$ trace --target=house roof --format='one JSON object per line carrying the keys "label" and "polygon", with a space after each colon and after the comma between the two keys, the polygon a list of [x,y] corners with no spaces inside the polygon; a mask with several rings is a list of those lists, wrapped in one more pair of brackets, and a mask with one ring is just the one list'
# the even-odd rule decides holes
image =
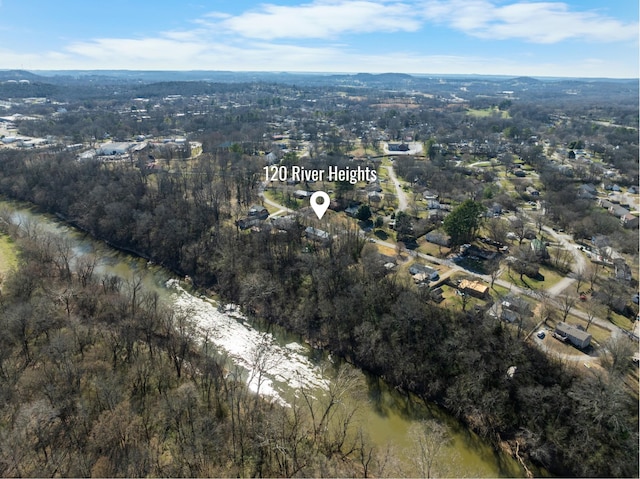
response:
{"label": "house roof", "polygon": [[478,281],[474,281],[463,279],[459,285],[459,289],[466,290],[471,290],[481,294],[485,294],[489,289],[489,287],[483,284]]}
{"label": "house roof", "polygon": [[576,327],[567,323],[561,322],[556,325],[556,331],[568,336],[571,336],[581,341],[591,340],[592,335],[583,330]]}
{"label": "house roof", "polygon": [[320,239],[330,239],[330,235],[328,232],[318,229],[317,229],[310,226],[305,229],[305,234],[310,235]]}
{"label": "house roof", "polygon": [[409,269],[410,274],[414,275],[423,274],[432,275],[437,273],[437,270],[428,266],[420,264],[413,264]]}

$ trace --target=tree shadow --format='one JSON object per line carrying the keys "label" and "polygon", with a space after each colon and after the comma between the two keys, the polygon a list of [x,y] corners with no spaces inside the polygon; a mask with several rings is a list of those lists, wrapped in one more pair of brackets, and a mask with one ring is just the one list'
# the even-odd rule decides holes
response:
{"label": "tree shadow", "polygon": [[381,240],[387,240],[389,236],[386,232],[380,229],[376,229],[378,230],[375,230],[374,235]]}

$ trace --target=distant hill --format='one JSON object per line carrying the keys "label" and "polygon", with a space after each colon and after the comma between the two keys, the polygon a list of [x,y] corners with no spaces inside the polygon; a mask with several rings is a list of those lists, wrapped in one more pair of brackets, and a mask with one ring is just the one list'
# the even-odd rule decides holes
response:
{"label": "distant hill", "polygon": [[[380,74],[364,73],[351,74],[341,73],[250,72],[214,71],[146,71],[124,70],[78,70],[44,71],[2,70],[0,74],[0,97],[10,98],[57,95],[63,98],[96,98],[116,95],[141,94],[156,95],[176,93],[190,94],[209,93],[224,84],[270,83],[308,87],[341,88],[373,88],[412,92],[422,91],[445,97],[453,96],[470,101],[476,98],[503,99],[507,93],[513,98],[525,101],[582,101],[587,100],[638,103],[638,79],[602,79],[514,77],[482,75],[415,75],[389,72]],[[30,84],[16,82],[27,79]]]}
{"label": "distant hill", "polygon": [[44,78],[40,76],[27,71],[21,70],[0,70],[0,82],[3,82],[11,80],[19,81],[21,80],[38,81]]}

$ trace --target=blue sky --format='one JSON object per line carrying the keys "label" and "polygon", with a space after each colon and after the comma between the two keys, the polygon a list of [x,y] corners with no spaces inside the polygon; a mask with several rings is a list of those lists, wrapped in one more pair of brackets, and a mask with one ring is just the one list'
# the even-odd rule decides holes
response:
{"label": "blue sky", "polygon": [[276,0],[261,2],[245,0],[187,0],[183,2],[164,0],[111,0],[107,2],[64,0],[0,0],[0,69],[52,70],[58,69],[207,70],[329,72],[398,72],[428,74],[483,74],[548,76],[635,78],[639,76],[639,54],[638,0],[527,1],[523,0]]}

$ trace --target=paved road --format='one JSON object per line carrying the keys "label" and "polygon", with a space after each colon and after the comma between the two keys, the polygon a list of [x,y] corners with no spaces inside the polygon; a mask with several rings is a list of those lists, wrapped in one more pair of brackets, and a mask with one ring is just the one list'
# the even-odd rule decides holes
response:
{"label": "paved road", "polygon": [[[270,215],[269,218],[275,217],[281,214],[286,213],[292,213],[295,211],[276,202],[271,200],[264,195],[264,191],[260,191],[259,195],[262,199],[262,202],[279,209],[277,212]],[[263,187],[264,189],[264,184]]]}
{"label": "paved road", "polygon": [[548,227],[543,227],[543,231],[552,237],[573,255],[574,260],[573,267],[573,274],[564,278],[546,291],[555,298],[576,281],[574,274],[583,271],[585,271],[587,263],[586,259],[580,250],[577,249],[574,244],[569,241],[573,239],[569,235],[557,233]]}
{"label": "paved road", "polygon": [[398,179],[392,166],[386,166],[389,173],[389,178],[393,183],[395,187],[399,205],[398,208],[399,211],[403,211],[407,209],[408,205],[408,202],[406,194],[400,185],[399,179]]}

